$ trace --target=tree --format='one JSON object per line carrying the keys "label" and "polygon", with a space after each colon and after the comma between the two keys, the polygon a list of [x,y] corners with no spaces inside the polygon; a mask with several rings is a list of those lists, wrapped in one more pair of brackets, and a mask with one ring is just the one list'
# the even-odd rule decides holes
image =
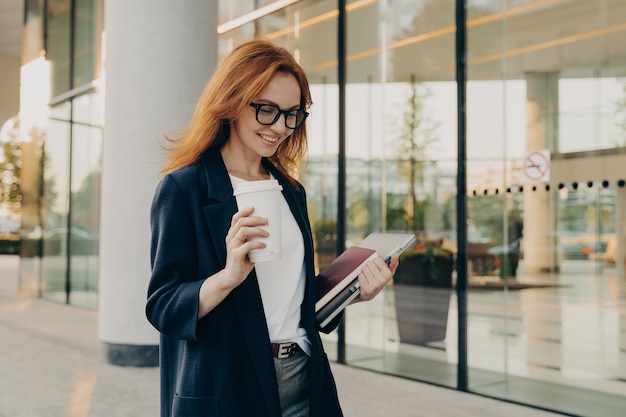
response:
{"label": "tree", "polygon": [[423,193],[424,187],[424,173],[427,162],[427,151],[431,144],[438,140],[437,133],[438,123],[429,118],[425,111],[424,100],[430,96],[430,90],[424,84],[416,82],[413,74],[411,77],[410,90],[398,129],[399,134],[394,142],[393,147],[398,157],[396,161],[398,176],[405,179],[409,185],[409,191],[406,205],[408,229],[416,232],[424,230],[425,214],[427,202],[427,198],[418,198],[418,191]]}
{"label": "tree", "polygon": [[0,203],[12,213],[18,213],[21,202],[20,179],[21,159],[22,153],[20,143],[20,129],[19,120],[16,116],[6,122],[2,127],[0,138]]}
{"label": "tree", "polygon": [[90,172],[83,181],[79,190],[72,193],[72,227],[78,227],[91,233],[96,233],[99,225],[99,209],[98,211],[100,192],[100,184],[101,174],[99,170],[95,170]]}

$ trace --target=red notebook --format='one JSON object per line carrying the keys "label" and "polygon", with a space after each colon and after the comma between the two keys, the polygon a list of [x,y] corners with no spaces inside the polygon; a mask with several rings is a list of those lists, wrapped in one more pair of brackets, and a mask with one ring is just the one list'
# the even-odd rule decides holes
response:
{"label": "red notebook", "polygon": [[321,309],[340,293],[356,280],[359,273],[364,264],[378,256],[377,252],[372,249],[356,246],[352,246],[348,248],[320,273],[316,279],[317,299],[315,310],[317,312]]}

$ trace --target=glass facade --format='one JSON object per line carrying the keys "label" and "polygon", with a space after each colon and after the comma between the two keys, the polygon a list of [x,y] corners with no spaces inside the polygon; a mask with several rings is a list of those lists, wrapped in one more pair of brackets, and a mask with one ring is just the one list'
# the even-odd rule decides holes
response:
{"label": "glass facade", "polygon": [[102,139],[102,125],[95,123],[93,112],[99,113],[102,109],[95,109],[96,97],[92,94],[86,94],[52,108],[44,149],[42,223],[43,235],[42,279],[44,297],[87,307],[95,307],[97,303],[97,270],[99,233],[100,183]]}
{"label": "glass facade", "polygon": [[[330,358],[359,367],[585,417],[621,417],[626,399],[626,286],[624,272],[624,237],[626,230],[626,81],[626,3],[620,0],[346,0],[344,21],[336,0],[263,1],[219,0],[218,50],[220,57],[245,40],[261,35],[292,51],[309,75],[314,102],[308,122],[309,152],[300,177],[306,188],[316,247],[317,269],[323,269],[343,247],[358,243],[371,232],[416,232],[421,242],[401,265],[420,265],[419,256],[429,256],[427,263],[438,266],[425,277],[438,284],[411,286],[418,272],[400,272],[375,300],[349,307],[340,331],[322,336]],[[28,115],[30,141],[22,146],[25,157],[22,173],[24,244],[22,248],[21,282],[37,286],[44,297],[91,308],[97,305],[98,228],[102,138],[101,41],[103,0],[28,0],[27,6],[22,83],[45,95],[46,112]],[[466,4],[467,58],[466,103],[457,102],[456,17],[458,4]],[[459,139],[458,108],[466,110],[466,136]],[[467,224],[457,225],[458,201],[466,205]],[[466,187],[458,185],[459,166],[466,166]],[[465,164],[459,164],[459,143],[466,144]],[[345,27],[345,54],[339,58],[343,33]],[[458,242],[459,230],[466,228],[466,241]],[[466,199],[457,198],[459,188],[467,188]],[[41,97],[33,95],[28,104],[42,103]],[[458,259],[467,260],[466,267],[459,269]]]}
{"label": "glass facade", "polygon": [[[420,247],[437,248],[467,260],[467,290],[456,292],[457,272],[453,270],[448,289],[408,288],[404,271],[375,301],[349,307],[341,331],[323,336],[330,356],[356,366],[460,389],[466,374],[468,391],[581,416],[615,416],[623,414],[626,353],[626,301],[624,277],[624,236],[626,193],[624,189],[624,82],[626,55],[620,46],[626,39],[626,5],[619,1],[476,0],[466,2],[467,47],[466,114],[467,242],[457,243],[458,140],[455,20],[457,1],[346,1],[346,56],[337,57],[340,41],[338,1],[303,1],[286,4],[221,0],[218,30],[221,55],[253,36],[268,37],[293,52],[309,75],[314,101],[308,122],[310,151],[301,178],[307,189],[317,248],[317,265],[321,270],[336,255],[338,230],[345,229],[345,246],[359,243],[371,231],[415,231],[420,237]],[[345,109],[340,109],[340,64],[345,58]],[[342,154],[345,158],[345,188],[338,183]],[[459,370],[460,355],[467,354],[467,367]],[[405,310],[406,306],[426,305],[426,310]],[[338,224],[339,210],[345,210],[345,224]],[[467,303],[456,302],[460,293]]]}
{"label": "glass facade", "polygon": [[38,100],[44,103],[46,110],[42,115],[28,116],[34,107],[23,104],[21,115],[32,121],[31,139],[25,145],[25,172],[22,176],[25,190],[23,204],[21,286],[35,287],[44,298],[91,308],[97,307],[97,270],[99,237],[100,181],[102,149],[103,109],[103,92],[97,88],[102,67],[101,59],[102,9],[104,3],[100,0],[62,1],[26,1],[25,60],[22,79],[24,84],[38,80],[39,91],[46,94]]}

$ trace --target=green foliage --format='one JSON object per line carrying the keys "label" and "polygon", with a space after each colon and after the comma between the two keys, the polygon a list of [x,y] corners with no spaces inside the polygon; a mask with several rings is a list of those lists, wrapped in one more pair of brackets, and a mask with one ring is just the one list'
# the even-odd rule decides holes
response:
{"label": "green foliage", "polygon": [[452,218],[456,211],[456,204],[455,197],[453,196],[448,198],[445,203],[441,209],[441,216],[442,226],[443,230],[448,231],[452,231],[453,227]]}
{"label": "green foliage", "polygon": [[451,251],[440,247],[433,242],[419,244],[413,248],[408,249],[400,255],[400,265],[394,277],[394,283],[401,284],[433,286],[443,287],[451,285],[451,276],[454,263],[454,257]]}
{"label": "green foliage", "polygon": [[8,235],[0,237],[0,254],[19,254],[20,248],[21,239],[19,235]]}
{"label": "green foliage", "polygon": [[317,251],[327,251],[334,252],[336,248],[335,248],[337,232],[337,223],[336,219],[330,218],[318,219],[314,224],[314,234]]}
{"label": "green foliage", "polygon": [[399,208],[391,206],[388,206],[386,213],[386,220],[387,230],[401,230],[403,231],[408,230],[407,212],[403,208]]}
{"label": "green foliage", "polygon": [[420,257],[424,259],[429,263],[433,263],[436,258],[453,259],[453,254],[450,250],[446,249],[434,244],[430,243],[424,244],[419,244],[412,248],[407,249],[401,254],[400,259],[405,259],[409,258]]}
{"label": "green foliage", "polygon": [[3,126],[3,134],[1,139],[0,156],[0,203],[7,207],[12,211],[18,211],[21,201],[20,178],[20,172],[22,164],[21,158],[22,154],[19,138],[19,119],[15,118],[8,121],[8,125]]}
{"label": "green foliage", "polygon": [[381,204],[381,199],[377,196],[373,196],[370,189],[368,193],[361,190],[356,190],[351,197],[352,202],[349,206],[348,210],[347,227],[347,231],[348,235],[356,234],[364,236],[380,228]]}
{"label": "green foliage", "polygon": [[560,221],[563,226],[564,230],[574,232],[586,232],[586,223],[580,220],[586,218],[587,207],[582,205],[564,205],[560,210]]}
{"label": "green foliage", "polygon": [[585,212],[584,216],[585,222],[589,229],[592,230],[597,227],[599,221],[601,231],[608,232],[606,231],[615,232],[615,224],[614,220],[613,213],[605,207],[598,207],[598,206],[589,204],[585,208]]}
{"label": "green foliage", "polygon": [[79,190],[72,193],[72,222],[73,226],[81,228],[85,230],[92,231],[97,230],[99,222],[99,212],[100,180],[101,176],[99,171],[92,171],[84,179]]}
{"label": "green foliage", "polygon": [[413,78],[410,84],[410,91],[404,106],[401,119],[395,121],[398,138],[394,143],[394,150],[398,158],[398,174],[408,180],[422,180],[423,165],[427,158],[427,151],[431,144],[439,140],[436,132],[440,124],[432,120],[426,112],[424,101],[431,96],[431,92],[425,84],[418,82]]}
{"label": "green foliage", "polygon": [[478,195],[467,198],[468,216],[469,223],[481,231],[484,236],[488,237],[497,242],[503,243],[504,218],[503,214],[506,209],[507,213],[508,243],[522,236],[523,219],[520,210],[515,206],[508,208],[506,207],[507,203],[506,196],[496,195]]}
{"label": "green foliage", "polygon": [[396,167],[398,176],[406,180],[409,185],[409,193],[406,205],[408,230],[415,231],[421,231],[425,229],[425,220],[426,204],[423,199],[418,198],[418,193],[423,193],[424,183],[424,172],[429,162],[427,158],[427,150],[435,142],[439,140],[436,132],[439,125],[429,117],[424,106],[424,102],[431,94],[427,86],[415,81],[415,77],[411,76],[410,92],[406,100],[401,119],[396,121],[397,138],[393,141],[393,150],[397,156]]}

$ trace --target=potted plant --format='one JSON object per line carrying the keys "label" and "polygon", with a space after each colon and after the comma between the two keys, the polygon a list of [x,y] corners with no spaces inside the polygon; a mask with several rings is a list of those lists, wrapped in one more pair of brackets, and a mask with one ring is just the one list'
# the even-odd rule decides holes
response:
{"label": "potted plant", "polygon": [[337,220],[327,217],[322,219],[317,220],[314,225],[314,230],[315,246],[317,257],[317,266],[319,271],[324,270],[337,256]]}
{"label": "potted plant", "polygon": [[421,345],[445,339],[447,324],[450,297],[452,290],[452,274],[454,267],[454,254],[449,250],[442,248],[439,242],[428,242],[419,244],[414,248],[408,249],[400,257],[400,264],[394,276],[394,284],[395,304],[400,342]]}

